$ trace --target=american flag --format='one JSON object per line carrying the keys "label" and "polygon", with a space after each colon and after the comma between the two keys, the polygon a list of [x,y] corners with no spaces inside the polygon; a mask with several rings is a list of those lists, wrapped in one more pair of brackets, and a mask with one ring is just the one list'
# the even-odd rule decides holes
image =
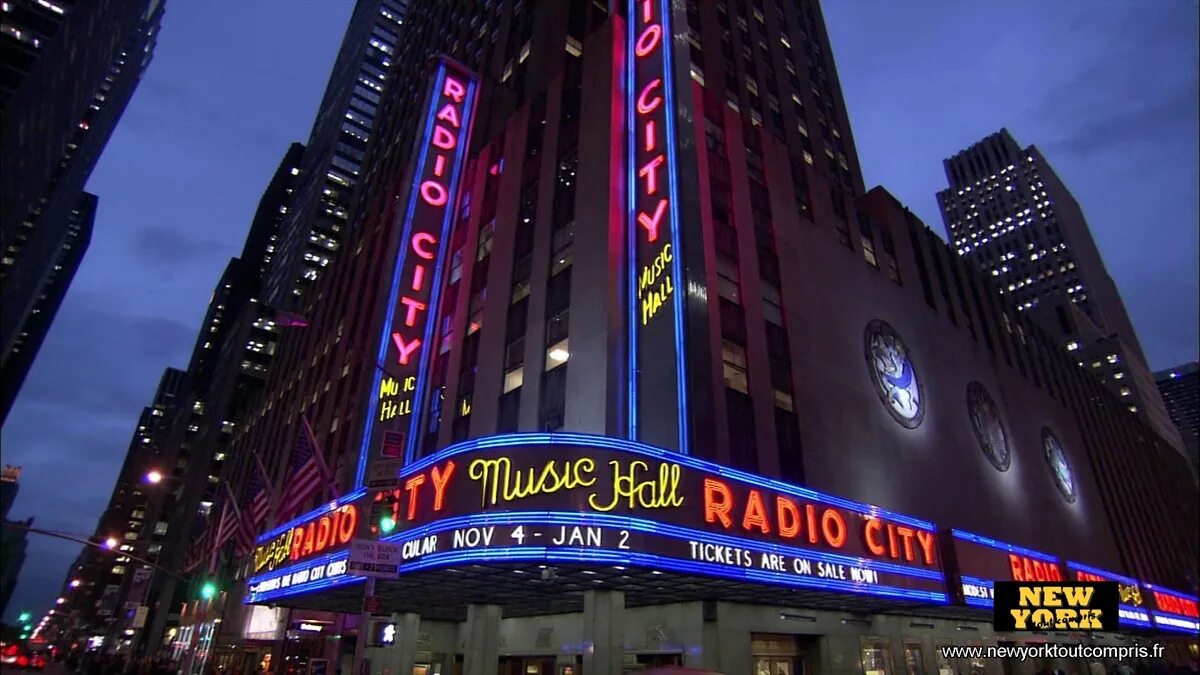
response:
{"label": "american flag", "polygon": [[301,428],[297,436],[296,445],[291,455],[289,478],[286,483],[280,502],[278,514],[281,518],[295,514],[310,497],[321,489],[323,485],[332,488],[332,482],[329,471],[317,446],[315,438],[306,417],[301,415]]}
{"label": "american flag", "polygon": [[260,470],[261,466],[256,462],[250,468],[250,475],[243,491],[244,496],[239,521],[238,547],[237,556],[241,557],[253,551],[255,540],[261,525],[269,515],[270,505],[270,499]]}
{"label": "american flag", "polygon": [[250,500],[246,507],[246,516],[254,528],[259,527],[269,516],[272,495],[267,483],[269,479],[261,462],[256,454],[254,464],[251,469],[251,474],[247,486],[246,494],[250,495]]}

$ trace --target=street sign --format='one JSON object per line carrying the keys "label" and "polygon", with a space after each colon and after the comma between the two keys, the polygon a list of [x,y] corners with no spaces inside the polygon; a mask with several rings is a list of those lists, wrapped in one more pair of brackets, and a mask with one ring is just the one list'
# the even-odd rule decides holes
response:
{"label": "street sign", "polygon": [[369,463],[366,486],[371,490],[391,490],[400,487],[399,474],[403,461],[399,459],[380,459]]}
{"label": "street sign", "polygon": [[148,613],[148,607],[145,605],[139,605],[136,609],[131,625],[132,628],[139,629],[144,627]]}
{"label": "street sign", "polygon": [[398,577],[401,556],[401,544],[395,543],[357,538],[352,541],[347,570],[348,574],[391,579]]}
{"label": "street sign", "polygon": [[365,596],[363,600],[363,611],[367,613],[378,613],[382,612],[382,602],[380,596]]}

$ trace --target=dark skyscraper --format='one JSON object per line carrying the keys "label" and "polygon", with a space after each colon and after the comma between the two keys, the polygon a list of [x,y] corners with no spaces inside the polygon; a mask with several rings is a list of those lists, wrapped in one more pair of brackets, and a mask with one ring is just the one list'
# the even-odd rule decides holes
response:
{"label": "dark skyscraper", "polygon": [[0,531],[0,616],[4,615],[16,584],[25,559],[28,534],[20,528],[31,526],[33,518],[23,521],[12,521],[8,520],[9,512],[19,491],[19,479],[22,468],[5,465],[0,476],[0,521],[4,526]]}
{"label": "dark skyscraper", "polygon": [[71,212],[65,237],[61,243],[58,257],[47,273],[40,293],[14,342],[0,374],[0,420],[4,419],[16,398],[54,318],[81,263],[91,238],[97,202],[96,196],[83,191],[77,208]]}
{"label": "dark skyscraper", "polygon": [[951,245],[992,279],[1011,306],[1032,316],[1055,335],[1081,366],[1089,370],[1173,445],[1180,446],[1178,434],[1168,417],[1120,295],[1103,262],[1079,204],[1036,146],[1022,148],[1005,128],[943,162],[950,187],[937,195]]}
{"label": "dark skyscraper", "polygon": [[303,181],[286,209],[287,218],[280,234],[280,246],[273,268],[266,282],[265,301],[272,306],[293,311],[303,308],[305,294],[336,256],[344,239],[351,199],[360,179],[360,168],[374,125],[378,104],[387,80],[407,4],[407,0],[358,0],[335,62],[308,143],[308,150],[302,170]]}
{"label": "dark skyscraper", "polygon": [[1154,373],[1154,378],[1171,419],[1178,428],[1194,470],[1200,477],[1200,363],[1194,361]]}
{"label": "dark skyscraper", "polygon": [[164,5],[158,0],[77,2],[17,0],[3,3],[0,37],[0,96],[0,144],[4,149],[0,164],[0,277],[3,287],[0,309],[0,370],[4,371],[0,416],[6,415],[85,249],[97,199],[81,192],[151,58]]}

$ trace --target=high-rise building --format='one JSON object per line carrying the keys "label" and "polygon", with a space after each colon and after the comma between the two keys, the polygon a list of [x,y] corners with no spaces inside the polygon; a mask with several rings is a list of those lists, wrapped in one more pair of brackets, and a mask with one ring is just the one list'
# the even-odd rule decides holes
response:
{"label": "high-rise building", "polygon": [[307,291],[335,257],[344,238],[352,195],[360,180],[360,168],[374,125],[378,104],[386,83],[408,0],[358,0],[342,42],[308,141],[308,151],[302,169],[303,180],[286,209],[287,219],[280,236],[279,252],[267,281],[266,300],[271,306],[292,311],[303,308]]}
{"label": "high-rise building", "polygon": [[[123,554],[128,553],[153,563],[158,561],[168,532],[160,523],[151,523],[148,536],[143,536],[149,504],[179,488],[178,472],[172,465],[165,443],[168,424],[185,382],[185,372],[167,367],[161,377],[151,404],[142,410],[114,485],[110,499],[95,525],[93,541],[104,542],[111,538],[118,543],[114,549],[85,547],[66,577],[81,581],[55,610],[74,615],[77,630],[86,631],[88,637],[101,636],[124,618],[125,608],[118,601],[119,592],[124,587],[147,580],[151,569]],[[109,650],[117,647],[109,639]],[[157,481],[150,475],[157,471]]]}
{"label": "high-rise building", "polygon": [[1200,477],[1200,362],[1194,361],[1153,373],[1156,383],[1172,421],[1178,428],[1194,472]]}
{"label": "high-rise building", "polygon": [[984,274],[990,276],[1010,305],[1035,317],[1076,358],[1077,364],[1093,373],[1134,412],[1142,415],[1165,439],[1180,448],[1180,439],[1168,416],[1115,283],[1109,275],[1078,202],[1036,146],[1022,148],[1005,128],[943,161],[949,187],[937,195],[948,238],[958,254],[973,262]]}
{"label": "high-rise building", "polygon": [[151,59],[163,10],[160,0],[73,2],[58,0],[13,0],[0,7],[0,144],[4,149],[0,164],[0,279],[3,289],[0,305],[0,369],[3,373],[3,393],[0,397],[0,421],[5,417],[44,336],[86,244],[97,200],[81,191]]}
{"label": "high-rise building", "polygon": [[32,519],[18,522],[9,521],[8,516],[19,490],[20,467],[5,465],[0,476],[0,521],[4,526],[0,531],[0,617],[5,613],[23,565],[27,543],[27,533],[20,528],[32,525]]}
{"label": "high-rise building", "polygon": [[78,269],[91,238],[97,202],[96,195],[84,192],[76,209],[70,214],[66,234],[58,250],[58,257],[47,273],[41,291],[14,342],[4,366],[0,371],[0,420],[4,419],[16,398],[55,316]]}
{"label": "high-rise building", "polygon": [[[687,665],[720,672],[886,672],[900,658],[925,673],[971,667],[940,658],[934,646],[974,635],[987,644],[1021,638],[994,633],[990,611],[994,581],[1109,578],[1147,595],[1129,626],[1200,628],[1195,612],[1196,538],[1196,487],[1180,473],[1181,457],[1068,355],[1057,338],[1005,304],[1005,297],[882,188],[865,191],[820,9],[808,0],[451,3],[415,0],[409,7],[339,254],[307,294],[306,326],[283,332],[265,387],[234,424],[229,456],[259,456],[278,494],[252,556],[217,550],[221,598],[191,599],[181,614],[179,657],[236,660],[353,670],[352,635],[376,667],[406,673],[419,663],[444,672],[620,672],[628,666]],[[357,537],[385,539],[400,546],[398,569],[364,568],[349,552]],[[389,575],[366,585],[360,570]],[[251,611],[228,613],[239,595]],[[287,634],[286,655],[272,643]]]}
{"label": "high-rise building", "polygon": [[[222,508],[239,509],[240,503],[225,507],[232,487],[223,479],[230,466],[244,466],[249,457],[232,457],[228,445],[239,416],[256,397],[268,374],[279,333],[274,311],[261,301],[265,278],[275,254],[286,215],[286,207],[300,183],[306,147],[295,142],[287,150],[261,197],[239,257],[231,259],[216,287],[199,331],[187,372],[187,382],[166,433],[174,465],[178,467],[179,488],[160,504],[152,504],[148,511],[171,534],[162,552],[162,563],[170,569],[185,569],[193,535],[220,517]],[[130,638],[135,648],[154,652],[188,588],[167,575],[155,575],[142,596],[148,611],[144,625],[123,624],[121,628],[135,631]],[[118,597],[122,604],[131,602],[124,587]],[[237,486],[237,500],[241,499],[241,486]]]}

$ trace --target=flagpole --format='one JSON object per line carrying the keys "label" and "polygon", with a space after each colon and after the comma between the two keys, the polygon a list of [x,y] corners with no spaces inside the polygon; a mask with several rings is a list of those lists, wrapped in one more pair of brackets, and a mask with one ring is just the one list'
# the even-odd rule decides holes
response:
{"label": "flagpole", "polygon": [[317,441],[316,437],[309,422],[306,414],[301,413],[302,433],[306,434],[309,442],[313,450],[313,455],[332,498],[338,498],[338,490],[330,470],[325,461],[323,450]]}
{"label": "flagpole", "polygon": [[263,489],[267,491],[268,500],[270,507],[269,517],[275,517],[279,504],[279,496],[272,486],[270,475],[267,471],[265,465],[256,450],[252,450],[251,453],[258,469],[263,483]]}
{"label": "flagpole", "polygon": [[254,542],[254,537],[252,534],[245,531],[247,525],[240,508],[237,505],[237,501],[233,493],[232,489],[227,481],[222,481],[231,502],[230,503],[233,507],[235,516],[237,520],[237,525],[239,528],[243,528],[243,534],[250,534],[249,539],[252,546]]}
{"label": "flagpole", "polygon": [[220,546],[223,543],[222,538],[225,521],[225,514],[229,506],[228,504],[224,504],[219,518],[217,522],[217,528],[216,533],[211,550],[208,569],[210,575],[215,573],[217,553]]}

